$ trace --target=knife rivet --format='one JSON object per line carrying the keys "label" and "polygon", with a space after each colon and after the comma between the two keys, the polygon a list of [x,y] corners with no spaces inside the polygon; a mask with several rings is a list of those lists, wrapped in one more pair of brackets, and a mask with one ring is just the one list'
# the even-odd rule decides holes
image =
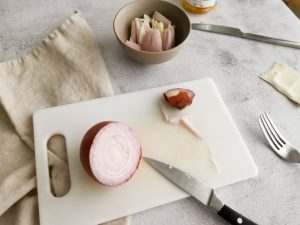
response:
{"label": "knife rivet", "polygon": [[237,218],[237,220],[238,224],[242,224],[243,222],[242,218],[238,217],[240,218]]}

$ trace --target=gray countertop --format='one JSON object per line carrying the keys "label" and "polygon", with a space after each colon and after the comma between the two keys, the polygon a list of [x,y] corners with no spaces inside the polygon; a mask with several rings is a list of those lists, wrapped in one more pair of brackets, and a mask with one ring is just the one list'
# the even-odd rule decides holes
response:
{"label": "gray countertop", "polygon": [[[117,0],[112,1],[88,0],[84,1],[78,0],[29,0],[25,1],[9,0],[0,0],[0,61],[17,58],[31,51],[45,37],[76,9],[80,10],[92,28],[101,47],[114,89],[116,94],[141,90],[164,85],[209,77],[214,80],[246,143],[259,169],[259,175],[252,179],[218,189],[217,192],[221,199],[232,207],[260,224],[269,225],[300,225],[300,166],[282,161],[271,151],[261,133],[257,118],[263,112],[268,111],[283,132],[296,146],[300,147],[300,108],[258,77],[276,61],[286,63],[300,71],[300,50],[277,46],[215,34],[196,31],[192,31],[189,39],[179,55],[169,62],[159,65],[149,66],[141,65],[132,61],[123,53],[114,36],[112,24],[115,13],[127,1]],[[191,20],[238,27],[247,32],[299,41],[300,37],[300,22],[294,14],[279,0],[220,0],[216,9],[204,15],[191,16]],[[133,215],[131,221],[132,225],[175,225],[179,224],[198,225],[220,225],[225,223],[195,200],[188,198]]]}

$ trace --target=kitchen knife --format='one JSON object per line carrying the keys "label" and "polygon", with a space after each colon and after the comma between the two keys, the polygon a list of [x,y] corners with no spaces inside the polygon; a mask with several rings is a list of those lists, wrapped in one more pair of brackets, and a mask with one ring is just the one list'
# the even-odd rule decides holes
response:
{"label": "kitchen knife", "polygon": [[159,172],[179,187],[199,201],[205,205],[212,209],[220,216],[228,222],[233,225],[259,225],[253,222],[221,202],[215,194],[213,189],[198,181],[194,178],[188,174],[176,168],[156,160],[144,157],[142,158]]}
{"label": "kitchen knife", "polygon": [[284,46],[293,48],[300,49],[300,42],[297,42],[280,39],[263,36],[249,33],[245,33],[241,31],[241,30],[237,28],[224,26],[218,25],[207,24],[197,23],[193,23],[192,25],[192,29],[210,32],[222,34],[239,37],[241,38],[253,40],[272,44]]}

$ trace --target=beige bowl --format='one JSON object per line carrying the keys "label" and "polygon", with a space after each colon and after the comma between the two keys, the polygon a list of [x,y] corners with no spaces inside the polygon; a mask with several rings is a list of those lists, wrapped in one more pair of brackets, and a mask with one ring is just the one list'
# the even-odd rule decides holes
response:
{"label": "beige bowl", "polygon": [[[186,40],[189,34],[191,29],[191,25],[188,17],[184,11],[179,7],[172,3],[166,1],[150,0],[136,0],[126,5],[118,11],[115,17],[113,26],[115,34],[121,46],[130,57],[135,60],[142,63],[147,64],[157,64],[165,62],[176,56],[183,44]],[[151,17],[156,10],[163,14],[166,17],[175,25],[175,41],[176,39],[175,47],[169,50],[164,51],[160,52],[153,52],[139,51],[131,48],[125,44],[125,40],[129,40],[130,35],[131,23],[132,20],[137,17],[142,18],[144,14],[148,14]]]}

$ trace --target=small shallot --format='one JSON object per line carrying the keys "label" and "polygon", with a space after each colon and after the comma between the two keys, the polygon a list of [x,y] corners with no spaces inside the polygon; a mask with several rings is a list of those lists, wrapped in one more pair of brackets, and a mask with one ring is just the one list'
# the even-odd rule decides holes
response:
{"label": "small shallot", "polygon": [[155,11],[152,17],[153,19],[157,19],[156,20],[161,22],[167,25],[171,25],[172,24],[171,21],[164,16],[160,13],[157,11]]}
{"label": "small shallot", "polygon": [[167,50],[172,48],[175,44],[175,31],[173,26],[167,26],[169,27],[165,29],[162,34],[162,46],[163,50]]}
{"label": "small shallot", "polygon": [[133,41],[131,40],[128,41],[128,39],[125,43],[130,47],[137,50],[141,50],[141,46]]}
{"label": "small shallot", "polygon": [[147,51],[156,52],[162,51],[162,41],[160,31],[157,29],[148,29],[146,32],[141,48],[143,51]]}

